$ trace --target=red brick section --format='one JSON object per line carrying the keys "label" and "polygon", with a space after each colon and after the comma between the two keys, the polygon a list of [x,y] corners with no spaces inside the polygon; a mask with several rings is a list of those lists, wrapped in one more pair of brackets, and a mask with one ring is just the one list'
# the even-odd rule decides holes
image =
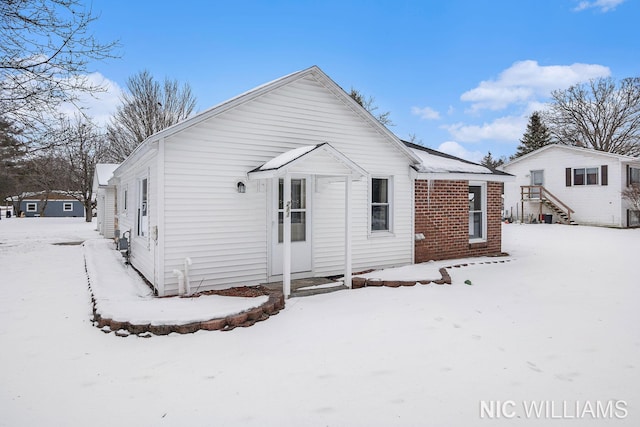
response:
{"label": "red brick section", "polygon": [[423,233],[426,239],[415,242],[415,263],[433,260],[439,260],[478,256],[497,255],[501,253],[501,204],[502,183],[490,181],[487,185],[487,241],[470,245],[468,232],[469,222],[468,191],[468,181],[437,180],[431,181],[431,189],[427,180],[415,180],[415,233]]}

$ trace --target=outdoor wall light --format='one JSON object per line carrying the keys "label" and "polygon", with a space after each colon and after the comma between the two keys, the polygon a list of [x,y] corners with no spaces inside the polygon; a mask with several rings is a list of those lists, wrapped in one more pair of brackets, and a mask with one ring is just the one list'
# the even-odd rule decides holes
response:
{"label": "outdoor wall light", "polygon": [[246,187],[244,183],[245,182],[239,181],[237,184],[237,192],[240,193],[245,193],[246,191]]}

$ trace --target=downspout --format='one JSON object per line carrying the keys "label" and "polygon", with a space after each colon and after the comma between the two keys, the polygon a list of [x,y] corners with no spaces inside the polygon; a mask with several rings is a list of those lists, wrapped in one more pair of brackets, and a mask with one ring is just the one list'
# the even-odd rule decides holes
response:
{"label": "downspout", "polygon": [[191,295],[190,280],[189,271],[189,267],[192,263],[192,262],[191,258],[187,257],[184,261],[184,283],[185,287],[186,295]]}
{"label": "downspout", "polygon": [[184,284],[185,286],[184,279],[184,273],[177,269],[173,269],[173,274],[178,277],[178,294],[182,296],[183,294],[184,296]]}

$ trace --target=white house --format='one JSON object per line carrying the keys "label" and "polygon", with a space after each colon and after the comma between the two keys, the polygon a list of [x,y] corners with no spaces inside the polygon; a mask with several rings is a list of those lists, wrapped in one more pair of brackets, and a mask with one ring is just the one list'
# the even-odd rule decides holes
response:
{"label": "white house", "polygon": [[93,197],[96,204],[96,228],[98,232],[106,238],[113,238],[115,227],[114,221],[115,217],[115,187],[109,186],[108,181],[112,176],[113,172],[119,165],[117,164],[97,164],[95,168],[93,180]]}
{"label": "white house", "polygon": [[414,246],[412,166],[421,162],[407,147],[316,66],[267,83],[147,138],[115,171],[110,182],[117,190],[117,219],[120,232],[130,231],[131,262],[153,285],[159,295],[178,294],[181,277],[189,291],[201,290],[284,280],[285,295],[290,278],[347,274],[349,283],[351,270],[388,267],[412,263]]}
{"label": "white house", "polygon": [[506,215],[515,219],[527,221],[533,219],[550,218],[554,222],[575,223],[579,224],[620,227],[640,226],[639,212],[631,210],[629,204],[622,196],[622,191],[632,183],[640,183],[640,159],[632,157],[565,145],[551,144],[507,163],[500,168],[508,173],[516,176],[515,182],[505,184],[504,194]]}
{"label": "white house", "polygon": [[352,271],[403,265],[425,260],[500,253],[501,184],[508,176],[443,154],[403,143],[316,66],[260,86],[147,138],[114,172],[107,185],[115,189],[116,227],[121,236],[130,236],[130,262],[154,287],[158,295],[172,295],[228,287],[282,281],[284,293],[289,296],[291,278],[345,275],[345,285],[350,286]]}

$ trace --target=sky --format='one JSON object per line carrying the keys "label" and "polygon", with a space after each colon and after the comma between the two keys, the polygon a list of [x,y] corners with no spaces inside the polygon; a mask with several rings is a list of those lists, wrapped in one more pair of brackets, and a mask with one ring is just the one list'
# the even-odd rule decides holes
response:
{"label": "sky", "polygon": [[600,77],[624,78],[640,76],[640,45],[637,33],[637,21],[640,16],[640,0],[518,0],[374,1],[324,0],[217,1],[193,0],[175,1],[81,0],[99,16],[91,29],[101,42],[119,40],[118,58],[88,65],[92,79],[106,83],[110,91],[87,105],[98,123],[105,123],[119,103],[119,94],[130,76],[147,69],[159,81],[169,78],[190,85],[198,101],[196,111],[201,111],[255,87],[288,74],[316,65],[347,92],[353,87],[374,101],[379,113],[388,111],[393,125],[388,128],[401,139],[412,139],[426,146],[478,162],[489,151],[495,157],[513,155],[525,130],[531,112],[544,109],[551,92]]}

